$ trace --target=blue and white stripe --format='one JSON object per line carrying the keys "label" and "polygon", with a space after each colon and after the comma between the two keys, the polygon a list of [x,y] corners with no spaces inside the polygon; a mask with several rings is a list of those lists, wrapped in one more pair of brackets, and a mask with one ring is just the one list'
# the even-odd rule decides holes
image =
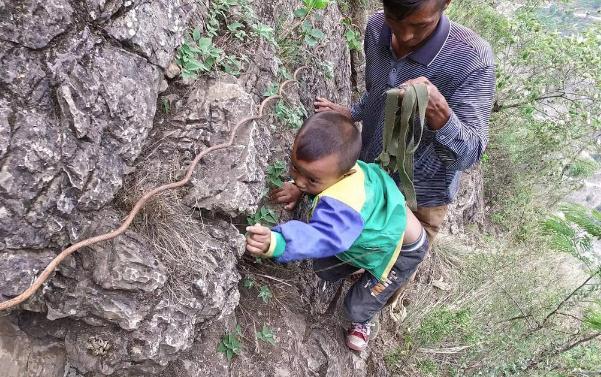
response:
{"label": "blue and white stripe", "polygon": [[452,111],[449,121],[440,129],[435,132],[426,127],[422,141],[414,157],[414,183],[416,190],[418,205],[428,207],[451,203],[458,189],[460,171],[468,168],[481,159],[488,140],[488,124],[494,96],[495,78],[493,53],[489,44],[468,28],[450,21],[443,15],[436,29],[426,43],[412,54],[400,59],[395,58],[391,48],[391,31],[385,23],[383,12],[378,12],[371,17],[366,28],[364,46],[366,61],[366,92],[359,102],[353,105],[351,109],[354,121],[363,121],[363,149],[361,158],[370,163],[381,153],[385,91],[392,87],[397,87],[405,81],[422,76],[428,78],[446,99]]}

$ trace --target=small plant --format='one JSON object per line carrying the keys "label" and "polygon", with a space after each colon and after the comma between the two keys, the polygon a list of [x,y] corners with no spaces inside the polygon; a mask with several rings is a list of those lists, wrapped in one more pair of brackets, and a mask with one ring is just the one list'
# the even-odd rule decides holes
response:
{"label": "small plant", "polygon": [[290,107],[282,100],[277,102],[274,110],[276,118],[286,126],[293,129],[296,129],[302,126],[303,118],[306,114],[304,108],[299,106],[297,107]]}
{"label": "small plant", "polygon": [[234,37],[243,42],[247,35],[247,34],[243,29],[244,25],[241,23],[237,21],[227,25],[227,28]]}
{"label": "small plant", "polygon": [[592,176],[599,168],[599,163],[593,160],[578,159],[571,164],[567,167],[567,172],[570,177],[579,178],[584,178]]}
{"label": "small plant", "polygon": [[261,285],[259,289],[258,297],[262,299],[264,303],[269,303],[269,301],[273,296],[272,292],[271,291],[268,286],[262,285]]}
{"label": "small plant", "polygon": [[285,174],[287,169],[286,164],[282,161],[279,160],[274,163],[268,167],[267,172],[267,178],[269,183],[274,186],[278,188],[282,187],[283,183],[283,179],[285,178]]}
{"label": "small plant", "polygon": [[246,288],[250,289],[255,286],[256,282],[252,277],[248,277],[248,276],[244,278],[243,282],[243,286]]}
{"label": "small plant", "polygon": [[267,25],[260,23],[258,23],[252,26],[254,34],[259,37],[275,46],[277,45],[276,41],[275,40],[275,34],[273,28]]}
{"label": "small plant", "polygon": [[192,39],[186,41],[181,45],[178,53],[177,62],[182,69],[182,77],[194,77],[201,72],[209,72],[215,67],[217,62],[222,58],[223,51],[214,45],[211,38],[205,37],[201,37],[197,28],[192,34]]}
{"label": "small plant", "polygon": [[242,64],[241,60],[240,60],[235,57],[230,56],[226,56],[222,61],[220,65],[223,71],[234,76],[239,76],[242,68]]}
{"label": "small plant", "polygon": [[456,311],[444,307],[432,311],[422,322],[417,332],[422,343],[426,345],[436,344],[449,337],[453,337],[460,336],[463,341],[472,341],[475,335],[472,325],[471,315],[469,311],[464,309]]}
{"label": "small plant", "polygon": [[303,39],[306,45],[310,47],[315,47],[320,41],[324,39],[325,35],[320,29],[314,28],[312,24],[307,19],[301,24],[301,32],[304,38]]}
{"label": "small plant", "polygon": [[268,97],[273,96],[278,94],[279,86],[277,83],[271,83],[266,89],[264,93],[263,94],[264,97]]}
{"label": "small plant", "polygon": [[217,351],[222,353],[226,356],[227,360],[231,362],[234,355],[239,355],[241,351],[241,344],[240,340],[241,332],[241,328],[237,324],[235,330],[231,332],[227,332],[222,338],[218,346]]}
{"label": "small plant", "polygon": [[299,8],[294,11],[294,16],[298,18],[305,18],[315,9],[322,10],[326,8],[329,4],[329,0],[303,0],[303,6]]}
{"label": "small plant", "polygon": [[276,342],[275,336],[271,328],[264,324],[262,330],[257,332],[256,333],[256,338],[264,342],[269,343],[274,346]]}
{"label": "small plant", "polygon": [[171,108],[170,101],[166,98],[162,98],[161,105],[163,112],[163,113],[168,114],[171,112]]}
{"label": "small plant", "polygon": [[430,359],[425,359],[417,362],[417,367],[424,375],[429,376],[435,376],[439,375],[439,373],[438,366]]}
{"label": "small plant", "polygon": [[362,47],[362,40],[360,32],[357,30],[356,26],[352,24],[352,20],[349,18],[345,18],[341,21],[345,28],[344,36],[346,40],[348,48],[352,50],[360,51]]}
{"label": "small plant", "polygon": [[278,217],[276,213],[271,209],[264,206],[257,211],[254,215],[247,217],[247,222],[250,226],[258,223],[266,226],[275,225],[278,221]]}

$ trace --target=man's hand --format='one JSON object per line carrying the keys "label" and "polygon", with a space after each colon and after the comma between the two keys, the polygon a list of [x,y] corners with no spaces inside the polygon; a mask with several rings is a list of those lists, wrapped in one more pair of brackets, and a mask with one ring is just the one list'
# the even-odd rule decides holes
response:
{"label": "man's hand", "polygon": [[287,210],[292,210],[296,205],[302,193],[298,187],[294,183],[290,182],[284,182],[281,188],[272,190],[270,194],[270,200],[276,203],[280,204],[284,204],[284,208]]}
{"label": "man's hand", "polygon": [[339,113],[351,119],[352,117],[350,109],[348,107],[334,103],[325,98],[317,97],[314,103],[315,108],[315,112],[332,111]]}
{"label": "man's hand", "polygon": [[426,118],[430,129],[437,130],[443,127],[448,121],[451,115],[451,110],[444,96],[439,92],[438,88],[431,83],[428,79],[422,76],[415,79],[409,80],[399,86],[402,90],[404,85],[415,84],[425,84],[427,88],[429,96],[428,105],[426,111]]}
{"label": "man's hand", "polygon": [[246,239],[246,250],[251,254],[255,256],[264,257],[264,255],[269,249],[271,238],[271,230],[268,228],[257,223],[253,226],[249,226],[245,229],[248,233]]}

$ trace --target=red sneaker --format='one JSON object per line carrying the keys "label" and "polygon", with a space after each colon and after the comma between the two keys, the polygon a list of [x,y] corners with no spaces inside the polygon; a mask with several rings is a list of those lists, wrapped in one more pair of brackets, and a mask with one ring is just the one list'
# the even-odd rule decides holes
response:
{"label": "red sneaker", "polygon": [[352,323],[347,333],[346,343],[348,347],[356,351],[362,351],[366,349],[368,344],[370,333],[371,323]]}

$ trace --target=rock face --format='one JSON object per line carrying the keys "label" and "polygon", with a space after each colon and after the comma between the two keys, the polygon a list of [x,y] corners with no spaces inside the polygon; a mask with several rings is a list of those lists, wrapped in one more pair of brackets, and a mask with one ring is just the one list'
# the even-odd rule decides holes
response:
{"label": "rock face", "polygon": [[64,376],[66,360],[66,356],[63,344],[58,340],[50,338],[36,338],[30,337],[25,333],[14,323],[7,317],[0,317],[0,365],[2,365],[2,375],[6,377],[38,376],[59,377]]}
{"label": "rock face", "polygon": [[[243,46],[248,56],[240,77],[217,73],[186,82],[176,78],[175,51],[192,25],[203,30],[209,1],[169,0],[144,1],[138,0],[19,0],[0,2],[0,113],[0,301],[22,292],[58,252],[74,242],[118,228],[137,197],[159,184],[179,179],[197,152],[225,141],[238,121],[257,112],[268,85],[284,81],[274,45],[259,37]],[[272,364],[260,358],[260,349],[230,366],[216,350],[226,325],[246,315],[236,310],[240,300],[238,264],[244,249],[243,225],[245,217],[255,212],[266,189],[266,164],[287,157],[292,131],[281,130],[281,121],[271,115],[241,127],[232,146],[206,156],[193,173],[191,183],[176,192],[164,193],[151,200],[130,228],[116,239],[84,248],[65,260],[52,278],[8,319],[0,318],[0,362],[9,376],[147,376],[162,373],[171,376],[218,375],[221,370],[240,375],[292,376],[301,373],[334,376],[386,375],[381,367],[367,355],[357,356],[345,350],[337,322],[327,322],[323,316],[330,303],[315,299],[319,288],[308,269],[293,270],[288,294],[303,307],[273,311],[282,349],[268,348],[280,362]],[[311,111],[315,95],[343,103],[351,103],[351,59],[344,40],[339,8],[333,2],[316,21],[329,39],[316,51],[311,65],[301,73],[299,82],[287,85],[283,102]],[[295,0],[252,3],[252,9],[263,24],[275,27],[299,5]],[[255,293],[246,300],[267,313],[275,308],[258,306]],[[290,72],[302,63],[288,63]],[[158,113],[156,103],[169,107]],[[238,15],[250,10],[232,9]],[[265,110],[273,114],[273,102]]]}

